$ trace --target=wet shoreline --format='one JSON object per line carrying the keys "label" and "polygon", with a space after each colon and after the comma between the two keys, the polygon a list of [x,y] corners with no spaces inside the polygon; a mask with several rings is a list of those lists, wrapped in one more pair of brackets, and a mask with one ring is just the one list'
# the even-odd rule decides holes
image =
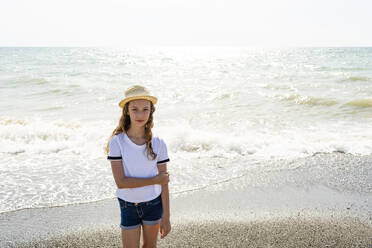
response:
{"label": "wet shoreline", "polygon": [[[193,191],[170,195],[172,231],[166,239],[158,241],[159,247],[211,247],[307,247],[311,244],[315,247],[372,247],[372,194],[365,189],[358,192],[329,187],[329,185],[321,183],[315,184],[310,183],[300,184],[296,181],[292,181],[297,175],[307,173],[302,170],[273,170],[260,172],[261,179],[252,172],[239,178]],[[67,206],[19,210],[0,214],[0,247],[120,247],[121,241],[119,224],[120,212],[116,198],[89,203],[73,204]],[[363,160],[370,161],[370,157],[349,156],[349,163],[353,165],[355,160]],[[267,184],[252,184],[251,180],[263,180],[267,180]],[[301,164],[304,160],[299,159],[295,162],[294,168],[301,168]],[[329,160],[329,155],[317,155],[321,159]],[[338,163],[336,158],[328,162],[334,164]],[[366,168],[365,172],[370,174],[370,169]],[[274,181],[283,183],[269,183]]]}

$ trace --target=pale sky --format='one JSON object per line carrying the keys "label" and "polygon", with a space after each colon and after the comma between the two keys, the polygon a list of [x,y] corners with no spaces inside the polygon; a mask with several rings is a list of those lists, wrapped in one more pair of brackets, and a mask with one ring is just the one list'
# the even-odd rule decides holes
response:
{"label": "pale sky", "polygon": [[0,46],[114,46],[119,47],[144,45],[151,46],[257,46],[372,46],[372,0],[259,0],[255,1],[245,0],[139,0],[128,1],[124,0],[66,0],[62,1],[48,0],[1,0],[0,5]]}

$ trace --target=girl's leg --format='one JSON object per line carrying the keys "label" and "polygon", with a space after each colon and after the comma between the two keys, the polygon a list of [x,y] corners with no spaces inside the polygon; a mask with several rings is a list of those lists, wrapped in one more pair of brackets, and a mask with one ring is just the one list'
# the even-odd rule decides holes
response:
{"label": "girl's leg", "polygon": [[121,227],[122,241],[123,248],[138,248],[140,244],[141,226],[138,227],[134,229],[126,230],[122,228]]}
{"label": "girl's leg", "polygon": [[160,223],[159,223],[155,225],[149,225],[143,224],[143,248],[154,248],[156,247],[158,234],[159,233]]}

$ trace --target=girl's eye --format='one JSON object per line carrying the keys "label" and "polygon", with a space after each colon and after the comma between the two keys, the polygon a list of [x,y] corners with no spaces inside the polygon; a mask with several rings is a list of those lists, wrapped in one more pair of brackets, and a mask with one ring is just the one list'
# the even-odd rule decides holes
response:
{"label": "girl's eye", "polygon": [[[132,109],[132,111],[137,111],[137,109]],[[149,109],[144,109],[144,111],[149,111]]]}

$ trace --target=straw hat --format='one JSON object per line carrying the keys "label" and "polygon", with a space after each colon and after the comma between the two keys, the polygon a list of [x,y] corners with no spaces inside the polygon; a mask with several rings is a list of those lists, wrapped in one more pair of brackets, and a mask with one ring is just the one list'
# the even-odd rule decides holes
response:
{"label": "straw hat", "polygon": [[119,105],[122,109],[126,103],[133,100],[142,99],[148,100],[152,102],[154,104],[156,104],[157,100],[157,98],[151,95],[148,89],[142,86],[137,85],[133,85],[135,86],[132,86],[125,91],[125,97],[124,99],[120,101]]}

